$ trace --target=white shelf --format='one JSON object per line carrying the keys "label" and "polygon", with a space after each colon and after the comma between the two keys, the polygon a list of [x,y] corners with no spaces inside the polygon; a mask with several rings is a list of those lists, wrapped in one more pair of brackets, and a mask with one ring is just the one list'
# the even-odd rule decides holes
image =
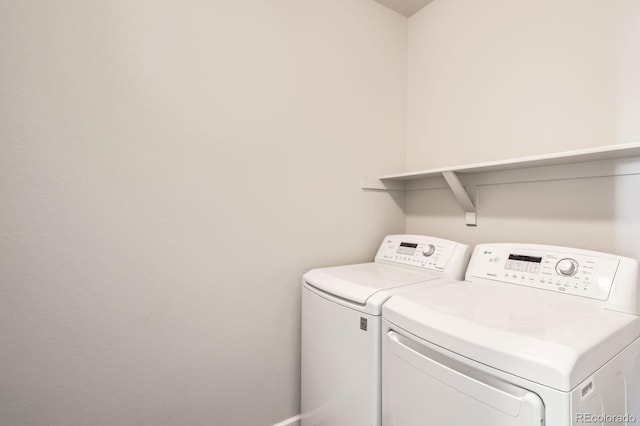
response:
{"label": "white shelf", "polygon": [[640,156],[640,143],[631,143],[633,144],[616,145],[534,156],[525,157],[514,159],[464,165],[387,175],[380,177],[380,181],[396,181],[413,180],[439,176],[446,171],[454,172],[459,175],[526,168],[577,163]]}
{"label": "white shelf", "polygon": [[[570,165],[580,163],[589,163],[630,158],[635,157],[640,157],[640,143],[629,143],[593,148],[497,161],[471,164],[387,175],[371,180],[362,179],[361,185],[363,189],[390,190],[406,190],[408,181],[443,177],[456,198],[465,211],[467,225],[476,226],[476,210],[473,202],[466,191],[458,176],[492,172],[534,168],[541,167]],[[594,175],[600,175],[596,168],[592,167]],[[589,177],[589,172],[582,172],[582,177]]]}

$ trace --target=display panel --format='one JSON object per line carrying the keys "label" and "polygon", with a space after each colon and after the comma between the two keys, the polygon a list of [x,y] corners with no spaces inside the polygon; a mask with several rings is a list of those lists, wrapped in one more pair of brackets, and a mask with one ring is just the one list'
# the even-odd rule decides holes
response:
{"label": "display panel", "polygon": [[418,244],[416,243],[411,243],[401,242],[400,246],[402,247],[406,247],[413,248],[413,249],[417,248]]}
{"label": "display panel", "polygon": [[538,263],[541,263],[543,257],[539,257],[531,256],[514,254],[510,254],[508,260],[522,261]]}
{"label": "display panel", "polygon": [[396,253],[408,255],[413,255],[415,252],[418,245],[417,243],[413,243],[401,242]]}

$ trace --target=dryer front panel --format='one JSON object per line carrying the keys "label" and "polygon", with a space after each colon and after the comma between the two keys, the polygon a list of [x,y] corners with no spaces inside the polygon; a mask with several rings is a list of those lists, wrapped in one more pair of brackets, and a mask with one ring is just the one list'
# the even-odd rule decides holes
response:
{"label": "dryer front panel", "polygon": [[426,424],[441,425],[509,426],[537,426],[544,425],[544,404],[536,394],[471,367],[432,349],[428,343],[400,329],[389,329],[384,332],[382,346],[383,376],[383,425],[388,426],[422,426]]}

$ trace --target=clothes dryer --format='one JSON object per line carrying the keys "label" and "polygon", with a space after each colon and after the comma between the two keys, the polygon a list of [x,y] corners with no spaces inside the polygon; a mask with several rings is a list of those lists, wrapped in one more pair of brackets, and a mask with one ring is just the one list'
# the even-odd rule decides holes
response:
{"label": "clothes dryer", "polygon": [[486,244],[475,247],[464,281],[393,296],[383,307],[382,369],[384,426],[464,425],[485,426],[564,426],[586,424],[635,424],[640,422],[640,323],[638,299],[638,264],[636,260],[603,253],[553,246],[510,244]]}
{"label": "clothes dryer", "polygon": [[425,286],[434,286],[463,278],[470,251],[467,245],[431,237],[412,235],[392,235],[384,238],[373,262],[317,269],[312,270],[304,275],[302,287],[302,304],[301,417],[303,426],[319,425],[334,426],[376,426],[381,424],[380,344],[381,310],[383,303],[392,295]]}

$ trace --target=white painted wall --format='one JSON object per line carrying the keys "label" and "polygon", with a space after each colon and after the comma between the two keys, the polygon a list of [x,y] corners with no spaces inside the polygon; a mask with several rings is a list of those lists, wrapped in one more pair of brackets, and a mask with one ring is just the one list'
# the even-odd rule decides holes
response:
{"label": "white painted wall", "polygon": [[[407,165],[410,170],[503,159],[640,140],[640,2],[632,0],[601,1],[597,0],[436,0],[409,19],[408,109],[407,118]],[[414,191],[407,196],[407,232],[431,234],[475,244],[482,242],[529,242],[576,246],[640,258],[640,176],[560,180],[552,182],[482,185],[477,190],[478,224],[476,228],[465,226],[462,211],[448,190]]]}
{"label": "white painted wall", "polygon": [[436,0],[409,19],[408,111],[407,120],[407,166],[409,170],[508,158],[635,141],[640,140],[640,19],[640,2],[633,0],[601,1],[597,0]]}
{"label": "white painted wall", "polygon": [[[575,247],[624,255],[640,260],[640,244],[637,239],[640,234],[640,174],[626,176],[552,180],[554,181],[493,184],[480,184],[475,192],[478,215],[477,227],[466,227],[464,221],[464,214],[448,189],[421,190],[408,193],[406,207],[408,232],[441,236],[473,245],[488,242],[524,242]],[[464,180],[468,183],[475,183],[479,180],[503,180],[498,172],[479,176],[473,176]],[[640,170],[640,161],[635,161],[634,170]],[[541,175],[531,172],[532,179]]]}
{"label": "white painted wall", "polygon": [[99,3],[73,0],[0,2],[0,361],[0,425],[270,425],[299,413],[299,285],[301,274],[310,267],[370,260],[383,234],[404,231],[403,199],[358,189],[358,177],[403,169],[406,72],[406,19],[370,0],[114,1]]}

